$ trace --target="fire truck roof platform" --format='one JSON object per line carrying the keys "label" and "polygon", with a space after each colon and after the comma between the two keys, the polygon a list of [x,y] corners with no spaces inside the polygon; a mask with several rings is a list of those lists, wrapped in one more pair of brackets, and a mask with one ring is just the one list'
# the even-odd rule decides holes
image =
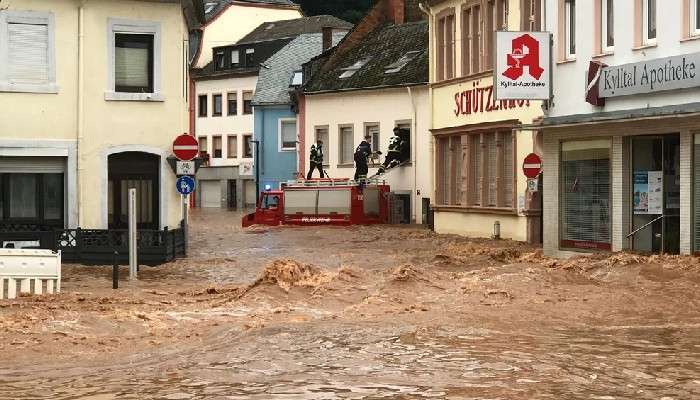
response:
{"label": "fire truck roof platform", "polygon": [[315,179],[307,180],[303,179],[286,181],[285,187],[329,187],[352,186],[358,186],[361,184],[366,185],[385,185],[387,184],[385,180],[376,178],[359,181],[352,180],[348,178],[340,178],[336,179],[330,178],[325,178],[323,179]]}

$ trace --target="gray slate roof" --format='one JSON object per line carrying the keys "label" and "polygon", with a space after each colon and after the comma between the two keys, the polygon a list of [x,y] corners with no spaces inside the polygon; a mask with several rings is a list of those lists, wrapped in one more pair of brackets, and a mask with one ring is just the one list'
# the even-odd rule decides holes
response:
{"label": "gray slate roof", "polygon": [[317,16],[307,17],[263,23],[240,40],[238,44],[247,43],[252,43],[277,39],[295,37],[301,34],[321,32],[323,27],[329,27],[342,30],[350,30],[353,26],[351,23],[330,15],[319,15]]}
{"label": "gray slate roof", "polygon": [[[429,44],[428,21],[422,21],[397,25],[389,24],[380,27],[365,37],[357,46],[340,57],[331,69],[323,73],[316,74],[305,86],[305,93],[367,89],[375,88],[427,84],[429,77],[429,71],[428,48]],[[414,51],[420,52],[398,72],[386,74],[387,67],[395,63],[408,53]],[[367,57],[371,57],[369,61],[352,76],[345,79],[339,78],[346,68]]]}
{"label": "gray slate roof", "polygon": [[[201,0],[205,7],[205,11],[207,8],[207,4],[217,3],[213,7],[209,12],[205,14],[206,20],[208,21],[216,17],[225,9],[228,4],[232,3],[234,0]],[[288,6],[295,7],[299,6],[291,0],[236,0],[234,1],[240,2],[251,3],[270,4]]]}
{"label": "gray slate roof", "polygon": [[[261,68],[252,104],[259,105],[290,104],[291,100],[289,93],[291,80],[294,72],[302,70],[302,65],[322,52],[322,34],[318,33],[300,35],[271,57],[264,64],[270,68]],[[337,44],[344,36],[344,33],[335,33],[333,37],[333,45]]]}

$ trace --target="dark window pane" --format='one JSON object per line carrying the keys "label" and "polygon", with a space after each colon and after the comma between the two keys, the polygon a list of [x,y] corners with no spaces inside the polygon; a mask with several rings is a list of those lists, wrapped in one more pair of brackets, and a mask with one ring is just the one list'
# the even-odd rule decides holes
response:
{"label": "dark window pane", "polygon": [[245,60],[245,65],[246,67],[250,67],[254,66],[254,60],[255,58],[254,49],[246,49]]}
{"label": "dark window pane", "polygon": [[238,106],[237,101],[237,93],[229,93],[228,96],[227,94],[228,98],[227,111],[228,115],[237,115],[237,110]]}
{"label": "dark window pane", "polygon": [[115,34],[115,91],[119,92],[140,93],[153,93],[153,44],[154,40],[153,35],[145,34]]}
{"label": "dark window pane", "polygon": [[252,137],[253,136],[247,135],[243,138],[245,138],[244,145],[244,157],[249,158],[253,157],[252,156],[252,145],[253,145],[252,141]]}
{"label": "dark window pane", "polygon": [[576,17],[575,2],[574,0],[570,0],[570,22],[569,20],[570,26],[570,54],[574,55],[576,52]]}
{"label": "dark window pane", "polygon": [[222,51],[215,53],[215,66],[217,70],[221,70],[225,68],[225,55],[223,51]]}
{"label": "dark window pane", "polygon": [[213,98],[213,115],[216,116],[221,116],[222,114],[222,95],[214,95]]}
{"label": "dark window pane", "polygon": [[10,209],[10,218],[38,218],[37,205],[37,175],[33,174],[11,174],[8,181],[9,187],[8,186]]}
{"label": "dark window pane", "polygon": [[43,177],[43,195],[44,217],[45,220],[63,220],[63,211],[64,181],[63,174],[45,174]]}
{"label": "dark window pane", "polygon": [[607,0],[607,37],[606,41],[608,47],[614,47],[614,9],[613,0]]}
{"label": "dark window pane", "polygon": [[656,39],[656,0],[648,0],[648,39]]}
{"label": "dark window pane", "polygon": [[200,95],[199,98],[199,116],[201,117],[205,117],[208,115],[207,104],[207,96],[205,95]]}

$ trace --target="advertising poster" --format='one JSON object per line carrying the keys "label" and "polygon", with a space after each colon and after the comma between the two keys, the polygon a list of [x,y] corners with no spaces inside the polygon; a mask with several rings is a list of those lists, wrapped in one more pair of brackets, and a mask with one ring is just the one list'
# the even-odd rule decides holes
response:
{"label": "advertising poster", "polygon": [[663,175],[662,171],[635,171],[634,176],[633,199],[633,204],[634,214],[642,215],[647,214],[657,215],[662,214],[663,208]]}

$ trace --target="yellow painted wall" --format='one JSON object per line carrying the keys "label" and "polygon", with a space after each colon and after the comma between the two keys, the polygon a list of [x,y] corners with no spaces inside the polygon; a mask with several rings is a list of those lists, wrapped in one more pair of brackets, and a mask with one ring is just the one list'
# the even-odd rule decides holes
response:
{"label": "yellow painted wall", "polygon": [[522,217],[504,215],[452,212],[436,212],[434,217],[435,231],[440,234],[456,234],[470,237],[485,238],[489,238],[493,233],[493,227],[496,220],[500,222],[501,237],[521,241],[526,241],[526,219]]}
{"label": "yellow painted wall", "polygon": [[299,9],[274,8],[268,5],[259,7],[247,5],[243,6],[234,4],[227,9],[217,18],[211,22],[205,27],[204,32],[203,43],[200,56],[195,66],[199,68],[206,66],[212,59],[212,49],[216,47],[234,44],[261,24],[265,22],[268,22],[298,18],[303,16]]}

